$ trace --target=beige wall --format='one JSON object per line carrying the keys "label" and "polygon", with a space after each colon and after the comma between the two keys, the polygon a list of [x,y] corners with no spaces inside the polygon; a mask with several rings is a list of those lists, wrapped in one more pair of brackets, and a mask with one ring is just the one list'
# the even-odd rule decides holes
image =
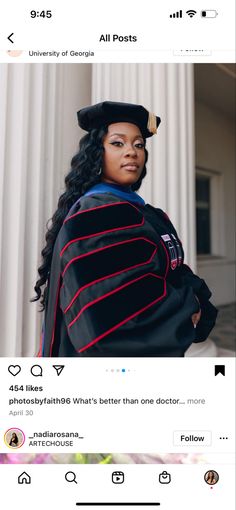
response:
{"label": "beige wall", "polygon": [[195,114],[196,128],[196,167],[208,170],[221,181],[220,187],[222,188],[218,198],[213,205],[213,220],[218,219],[214,222],[213,229],[213,234],[218,240],[218,245],[215,249],[214,257],[198,257],[198,273],[205,278],[212,289],[215,303],[219,305],[227,304],[235,301],[235,197],[235,129],[233,120],[214,108],[215,109],[197,101]]}

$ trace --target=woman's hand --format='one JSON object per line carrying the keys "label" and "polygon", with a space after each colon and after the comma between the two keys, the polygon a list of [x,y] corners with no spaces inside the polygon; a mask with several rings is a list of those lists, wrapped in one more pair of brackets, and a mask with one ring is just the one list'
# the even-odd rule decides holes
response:
{"label": "woman's hand", "polygon": [[[194,328],[196,328],[199,321],[200,321],[201,315],[201,307],[198,312],[193,314],[191,317]],[[195,294],[195,297],[199,304],[199,308],[200,307],[200,303],[198,298]]]}

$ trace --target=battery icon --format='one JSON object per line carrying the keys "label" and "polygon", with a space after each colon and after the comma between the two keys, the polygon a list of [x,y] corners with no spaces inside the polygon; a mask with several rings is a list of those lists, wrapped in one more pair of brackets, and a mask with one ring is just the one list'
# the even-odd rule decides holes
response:
{"label": "battery icon", "polygon": [[205,10],[201,11],[201,17],[206,18],[215,18],[218,14],[219,13],[215,10]]}

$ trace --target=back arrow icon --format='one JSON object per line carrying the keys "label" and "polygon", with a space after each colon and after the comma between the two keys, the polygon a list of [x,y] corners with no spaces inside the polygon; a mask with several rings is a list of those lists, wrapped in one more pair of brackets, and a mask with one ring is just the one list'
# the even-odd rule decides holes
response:
{"label": "back arrow icon", "polygon": [[8,37],[8,39],[11,43],[15,43],[14,42],[11,38],[14,34],[15,33],[11,33]]}

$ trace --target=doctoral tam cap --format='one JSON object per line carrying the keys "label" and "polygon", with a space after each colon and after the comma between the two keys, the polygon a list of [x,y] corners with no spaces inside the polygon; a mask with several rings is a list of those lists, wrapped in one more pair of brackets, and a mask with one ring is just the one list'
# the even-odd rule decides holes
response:
{"label": "doctoral tam cap", "polygon": [[79,126],[86,131],[90,132],[93,129],[97,129],[103,126],[107,126],[113,123],[126,122],[134,124],[138,126],[144,138],[150,137],[157,132],[157,128],[162,120],[154,114],[149,112],[141,105],[120,102],[104,101],[104,102],[93,105],[82,109],[77,112]]}

